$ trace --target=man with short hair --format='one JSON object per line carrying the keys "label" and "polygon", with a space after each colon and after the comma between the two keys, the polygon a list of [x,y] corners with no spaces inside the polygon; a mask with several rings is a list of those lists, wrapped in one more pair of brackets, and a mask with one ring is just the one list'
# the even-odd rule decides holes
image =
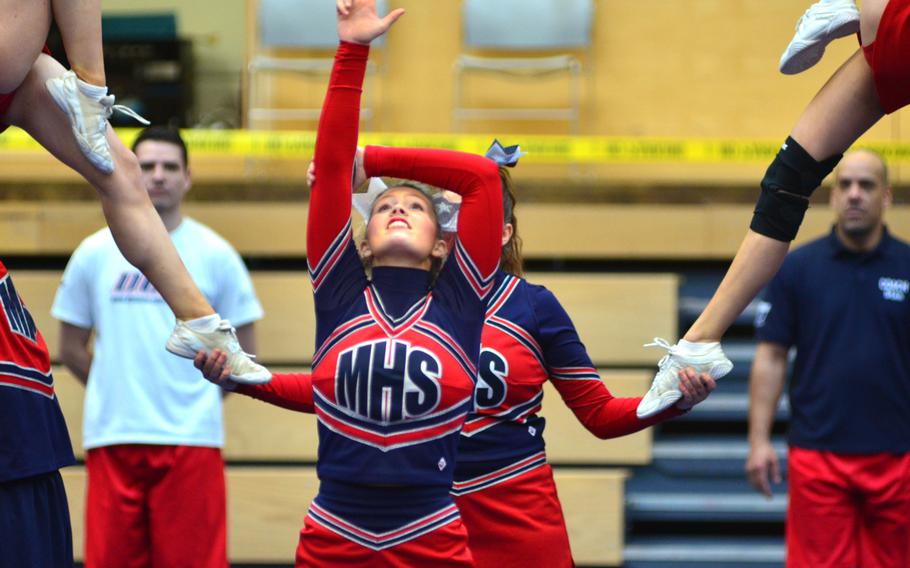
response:
{"label": "man with short hair", "polygon": [[788,471],[789,503],[786,527],[788,567],[860,566],[905,568],[909,566],[910,518],[910,246],[890,235],[882,218],[892,199],[887,168],[880,155],[861,149],[845,156],[838,167],[829,202],[837,220],[830,234],[792,251],[768,288],[756,320],[758,344],[750,380],[749,453],[746,469],[750,482],[763,494],[771,496],[769,477],[780,483],[780,464],[769,439],[787,369],[789,348],[796,347],[796,357],[789,389],[790,410]]}
{"label": "man with short hair", "polygon": [[[191,361],[173,357],[158,347],[169,337],[175,318],[151,283],[119,253],[108,228],[85,238],[68,263],[51,312],[61,321],[61,360],[87,386],[83,429],[87,474],[85,567],[226,567],[226,518],[221,390],[200,378]],[[237,335],[245,351],[253,351],[253,323],[263,315],[244,264],[234,249],[212,230],[183,215],[181,205],[192,184],[185,145],[177,130],[155,127],[143,131],[132,146],[141,167],[143,183],[190,275],[215,308],[238,326]],[[94,330],[94,350],[88,347]]]}

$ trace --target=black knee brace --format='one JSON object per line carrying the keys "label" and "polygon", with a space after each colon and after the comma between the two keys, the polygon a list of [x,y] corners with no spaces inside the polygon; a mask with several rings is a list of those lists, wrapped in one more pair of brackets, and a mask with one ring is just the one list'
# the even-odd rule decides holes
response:
{"label": "black knee brace", "polygon": [[754,231],[776,240],[787,242],[794,239],[802,222],[811,194],[834,168],[841,158],[840,153],[821,162],[817,161],[793,139],[789,136],[767,170],[761,184],[761,193],[757,202],[750,228]]}

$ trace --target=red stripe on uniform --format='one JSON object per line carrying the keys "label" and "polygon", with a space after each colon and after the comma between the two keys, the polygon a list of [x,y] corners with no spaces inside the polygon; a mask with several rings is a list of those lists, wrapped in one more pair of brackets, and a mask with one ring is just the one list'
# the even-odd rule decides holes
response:
{"label": "red stripe on uniform", "polygon": [[4,376],[0,376],[0,385],[8,385],[33,391],[53,399],[54,396],[54,390],[53,386],[17,377],[2,375]]}
{"label": "red stripe on uniform", "polygon": [[410,445],[436,439],[460,430],[466,415],[459,415],[445,422],[431,427],[419,428],[405,432],[392,434],[381,434],[351,425],[324,413],[319,413],[318,417],[321,423],[332,430],[349,438],[378,447],[390,449],[397,446]]}

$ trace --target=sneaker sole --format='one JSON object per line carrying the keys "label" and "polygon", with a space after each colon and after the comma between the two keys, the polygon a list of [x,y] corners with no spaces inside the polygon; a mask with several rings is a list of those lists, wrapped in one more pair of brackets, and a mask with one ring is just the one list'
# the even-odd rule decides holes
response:
{"label": "sneaker sole", "polygon": [[712,366],[708,373],[713,379],[717,380],[722,378],[731,372],[733,368],[733,363],[727,359]]}
{"label": "sneaker sole", "polygon": [[677,390],[663,393],[660,397],[646,401],[644,397],[636,409],[636,414],[639,419],[646,419],[658,414],[670,407],[683,397],[681,392]]}
{"label": "sneaker sole", "polygon": [[[194,350],[193,348],[186,345],[182,342],[174,342],[170,337],[165,346],[167,351],[177,356],[188,359],[195,359],[196,354],[200,351],[208,351],[203,347]],[[272,380],[272,374],[266,370],[260,373],[243,375],[237,375],[231,374],[230,379],[237,383],[252,385],[266,384]]]}
{"label": "sneaker sole", "polygon": [[248,385],[257,385],[266,384],[270,382],[272,378],[272,374],[269,371],[264,374],[261,374],[238,376],[231,374],[229,378],[236,383]]}
{"label": "sneaker sole", "polygon": [[[199,351],[193,351],[183,344],[174,342],[169,338],[165,346],[166,350],[173,354],[183,358],[194,359],[196,354]],[[204,350],[203,348],[198,350]]]}
{"label": "sneaker sole", "polygon": [[52,99],[59,109],[68,115],[69,111],[65,101],[66,97],[60,92],[56,82],[50,80],[46,83],[46,87]]}
{"label": "sneaker sole", "polygon": [[[114,170],[112,162],[101,161],[82,139],[74,127],[70,125],[75,138],[82,154],[90,163],[94,167],[103,173],[107,174],[111,174]],[[61,92],[57,83],[51,79],[45,83],[46,87],[54,102],[66,116],[68,121],[70,116],[71,112],[67,103],[68,98],[65,93]]]}
{"label": "sneaker sole", "polygon": [[[649,399],[647,394],[643,398],[636,410],[636,414],[639,419],[643,419],[651,417],[665,410],[670,407],[682,398],[682,393],[678,390],[666,392],[656,399]],[[713,365],[707,372],[713,379],[718,380],[729,374],[733,367],[732,361],[724,360]]]}
{"label": "sneaker sole", "polygon": [[781,73],[788,75],[798,74],[812,67],[820,61],[828,44],[832,41],[841,37],[854,34],[859,31],[859,21],[858,17],[834,23],[826,34],[814,41],[806,42],[791,42],[781,59],[780,68]]}

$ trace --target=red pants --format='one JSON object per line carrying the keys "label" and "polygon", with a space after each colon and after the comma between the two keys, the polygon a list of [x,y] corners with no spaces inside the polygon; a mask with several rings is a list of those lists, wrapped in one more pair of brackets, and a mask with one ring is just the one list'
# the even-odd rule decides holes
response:
{"label": "red pants", "polygon": [[337,567],[354,568],[421,568],[425,567],[440,568],[471,568],[475,566],[471,553],[468,548],[466,530],[460,519],[410,541],[378,551],[366,547],[343,537],[314,522],[309,515],[305,518],[296,554],[296,568],[333,568]]}
{"label": "red pants", "polygon": [[791,448],[788,461],[789,505],[787,517],[787,566],[793,568],[859,567],[866,568],[908,568],[910,562],[910,454],[876,454],[850,455],[796,448]]}
{"label": "red pants", "polygon": [[456,497],[456,501],[469,534],[469,545],[479,568],[495,568],[545,566],[549,568],[574,567],[565,523],[550,466],[544,465],[517,477],[481,490]]}
{"label": "red pants", "polygon": [[872,70],[877,94],[883,109],[886,113],[891,113],[910,103],[910,0],[890,0],[881,17],[875,40],[870,45],[863,47],[864,55]]}
{"label": "red pants", "polygon": [[88,484],[87,488],[85,568],[227,568],[226,507],[224,463],[219,449],[187,446],[116,445],[88,450],[86,457]]}

